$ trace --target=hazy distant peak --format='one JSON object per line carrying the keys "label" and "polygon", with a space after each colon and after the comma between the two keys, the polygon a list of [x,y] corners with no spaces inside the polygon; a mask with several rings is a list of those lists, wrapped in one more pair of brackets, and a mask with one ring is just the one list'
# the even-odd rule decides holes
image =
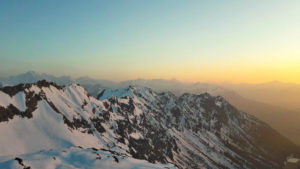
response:
{"label": "hazy distant peak", "polygon": [[42,74],[34,71],[29,71],[23,74],[25,75],[36,76],[40,75]]}

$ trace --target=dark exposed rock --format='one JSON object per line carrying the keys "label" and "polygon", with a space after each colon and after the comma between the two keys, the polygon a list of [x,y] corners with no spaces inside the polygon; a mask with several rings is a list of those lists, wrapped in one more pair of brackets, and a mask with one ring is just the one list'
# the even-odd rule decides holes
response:
{"label": "dark exposed rock", "polygon": [[29,166],[25,166],[22,159],[18,157],[15,158],[15,159],[22,167],[23,165],[23,169],[31,169],[31,167]]}
{"label": "dark exposed rock", "polygon": [[[152,162],[161,162],[166,163],[168,158],[173,159],[172,151],[176,152],[177,148],[175,140],[171,137],[166,134],[166,129],[164,129],[160,126],[152,126],[151,124],[143,114],[141,118],[143,120],[138,124],[134,118],[132,124],[128,118],[117,122],[118,125],[117,132],[121,137],[117,140],[125,144],[125,138],[128,140],[129,144],[128,144],[131,155],[135,158],[142,159]],[[122,104],[122,103],[118,105],[121,107],[120,113],[124,114],[133,114],[135,108],[133,104],[132,99],[130,99],[128,105]],[[145,138],[136,139],[129,136],[129,134],[135,132],[134,130],[137,129],[141,130],[142,128],[147,129],[143,135]]]}
{"label": "dark exposed rock", "polygon": [[50,87],[50,85],[56,87],[58,89],[63,89],[63,86],[59,86],[56,84],[52,82],[48,82],[44,80],[40,80],[42,81],[37,81],[36,83],[28,84],[22,84],[22,83],[18,85],[14,86],[6,86],[2,88],[0,88],[0,91],[2,91],[7,94],[11,96],[11,97],[17,94],[18,92],[23,91],[26,89],[30,88],[32,85],[36,85],[40,88],[45,87]]}
{"label": "dark exposed rock", "polygon": [[38,101],[42,99],[41,98],[39,95],[32,93],[34,92],[28,92],[30,93],[26,93],[26,103],[25,101],[27,109],[26,110],[24,113],[26,117],[31,118],[32,116],[32,112],[36,110]]}
{"label": "dark exposed rock", "polygon": [[106,130],[105,129],[101,124],[101,122],[104,122],[104,120],[102,120],[99,118],[95,118],[91,119],[91,120],[94,126],[99,133],[104,133]]}
{"label": "dark exposed rock", "polygon": [[105,91],[106,90],[101,90],[103,91],[98,94],[97,99],[101,98],[103,95]]}
{"label": "dark exposed rock", "polygon": [[97,151],[99,150],[93,147],[91,148],[93,151]]}
{"label": "dark exposed rock", "polygon": [[130,98],[128,103],[130,104],[120,103],[120,108],[121,106],[122,111],[131,112],[135,111],[134,110],[134,106],[132,98]]}
{"label": "dark exposed rock", "polygon": [[23,91],[24,91],[25,85],[23,84],[18,84],[20,85],[12,86],[6,86],[2,88],[0,88],[0,92],[1,91],[11,96],[11,97],[17,94],[18,92]]}
{"label": "dark exposed rock", "polygon": [[60,90],[64,88],[64,86],[60,86],[53,82],[49,82],[45,80],[41,80],[35,83],[39,88],[44,87],[48,87],[53,86]]}
{"label": "dark exposed rock", "polygon": [[15,159],[20,165],[24,166],[23,161],[21,158],[17,157]]}
{"label": "dark exposed rock", "polygon": [[81,128],[86,129],[86,130],[89,134],[93,134],[92,133],[90,126],[86,120],[82,119],[73,118],[73,121],[68,120],[64,115],[63,117],[64,123],[68,125],[70,128],[75,129]]}
{"label": "dark exposed rock", "polygon": [[108,121],[110,118],[110,113],[107,111],[103,110],[102,112],[102,116],[105,121]]}
{"label": "dark exposed rock", "polygon": [[16,115],[20,115],[21,114],[19,110],[14,106],[11,104],[6,108],[5,108],[1,106],[0,107],[0,122],[7,121],[10,119],[14,119],[12,118]]}
{"label": "dark exposed rock", "polygon": [[116,163],[117,162],[118,164],[119,160],[116,156],[113,156],[113,157]]}
{"label": "dark exposed rock", "polygon": [[0,118],[0,122],[4,121],[8,121],[8,120],[13,118],[16,114],[22,117],[32,118],[33,116],[33,112],[37,109],[37,105],[38,101],[42,99],[44,93],[40,94],[36,94],[33,92],[24,89],[28,89],[34,84],[41,88],[42,87],[49,87],[50,85],[54,86],[59,89],[63,88],[59,86],[54,83],[51,83],[44,80],[40,81],[36,82],[38,83],[30,84],[21,84],[14,86],[7,86],[0,89],[0,91],[1,91],[7,94],[12,97],[18,93],[19,92],[24,92],[25,96],[25,100],[26,110],[23,112],[19,110],[14,106],[12,104],[10,105],[6,108],[0,106],[0,113],[1,111]]}
{"label": "dark exposed rock", "polygon": [[[26,102],[25,102],[27,109],[23,112],[17,109],[14,105],[10,104],[7,108],[0,106],[0,122],[7,121],[10,119],[14,119],[12,118],[16,115],[23,117],[31,118],[33,117],[32,112],[36,110],[37,106],[37,102],[42,99],[37,95],[32,92],[26,93],[28,92],[25,92],[26,98],[25,96]],[[14,89],[13,91],[15,91]]]}
{"label": "dark exposed rock", "polygon": [[106,102],[104,102],[104,105],[106,109],[108,109],[110,105]]}
{"label": "dark exposed rock", "polygon": [[84,100],[82,105],[81,107],[83,110],[85,105],[86,106],[88,104],[86,100]]}

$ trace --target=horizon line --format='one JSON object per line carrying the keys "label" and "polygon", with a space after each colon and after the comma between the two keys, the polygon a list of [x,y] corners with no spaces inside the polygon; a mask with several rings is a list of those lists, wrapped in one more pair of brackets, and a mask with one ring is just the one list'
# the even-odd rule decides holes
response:
{"label": "horizon line", "polygon": [[107,81],[115,83],[120,83],[124,82],[140,80],[151,81],[157,80],[168,81],[175,81],[179,83],[188,84],[206,83],[209,84],[219,84],[238,85],[261,85],[263,84],[274,83],[289,84],[300,85],[300,83],[292,82],[286,82],[278,80],[271,80],[263,82],[252,82],[254,83],[248,82],[239,82],[219,81],[203,81],[199,80],[193,81],[185,81],[175,78],[140,78],[140,77],[132,79],[122,80],[111,80],[103,78],[92,77],[88,75],[79,76],[65,75],[58,75],[47,73],[30,70],[29,70],[22,73],[13,74],[6,76],[0,76],[0,78],[8,78],[26,74],[30,73],[31,74],[45,75],[52,76],[56,78],[65,77],[67,77],[73,80],[75,80],[81,78],[89,78],[92,80],[98,80]]}

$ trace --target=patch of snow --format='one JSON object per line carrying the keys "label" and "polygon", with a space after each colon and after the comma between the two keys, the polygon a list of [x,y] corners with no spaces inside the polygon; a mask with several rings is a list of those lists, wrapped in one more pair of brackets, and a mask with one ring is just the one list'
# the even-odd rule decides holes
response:
{"label": "patch of snow", "polygon": [[8,104],[11,104],[11,97],[5,93],[1,91],[0,92],[0,104],[2,107],[6,107],[10,105]]}
{"label": "patch of snow", "polygon": [[12,101],[12,102],[19,110],[23,112],[27,109],[25,101],[26,99],[25,100],[25,96],[24,92],[18,92],[17,94],[13,96]]}
{"label": "patch of snow", "polygon": [[139,133],[131,133],[130,136],[131,137],[135,139],[136,140],[138,140],[144,137]]}
{"label": "patch of snow", "polygon": [[221,101],[217,101],[215,102],[216,106],[217,106],[221,108],[222,106],[222,102]]}
{"label": "patch of snow", "polygon": [[37,95],[41,90],[38,86],[34,85],[33,85],[28,89],[31,91],[35,92]]}
{"label": "patch of snow", "polygon": [[296,163],[300,162],[300,159],[294,158],[289,158],[287,161],[287,162],[292,163]]}
{"label": "patch of snow", "polygon": [[21,111],[23,111],[23,113],[26,109],[25,99],[25,95],[23,91],[19,92],[15,95],[12,97],[11,97],[5,93],[1,91],[0,92],[0,106],[5,107],[5,108],[9,106],[11,104],[13,105]]}

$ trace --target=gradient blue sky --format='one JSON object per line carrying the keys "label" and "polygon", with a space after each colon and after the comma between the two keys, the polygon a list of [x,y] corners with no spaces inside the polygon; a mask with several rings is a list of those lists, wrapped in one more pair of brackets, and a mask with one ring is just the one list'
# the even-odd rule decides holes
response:
{"label": "gradient blue sky", "polygon": [[113,80],[122,80],[140,78],[174,78],[184,81],[214,81],[245,82],[253,83],[274,80],[300,83],[300,0],[281,1],[275,0],[256,0],[242,1],[238,0],[216,1],[209,1],[149,0],[108,1],[92,0],[87,1],[79,0],[53,0],[49,1],[19,0],[1,0],[0,8],[0,76],[6,76],[20,73],[30,70],[58,75],[66,75],[79,76],[88,75],[92,77]]}

